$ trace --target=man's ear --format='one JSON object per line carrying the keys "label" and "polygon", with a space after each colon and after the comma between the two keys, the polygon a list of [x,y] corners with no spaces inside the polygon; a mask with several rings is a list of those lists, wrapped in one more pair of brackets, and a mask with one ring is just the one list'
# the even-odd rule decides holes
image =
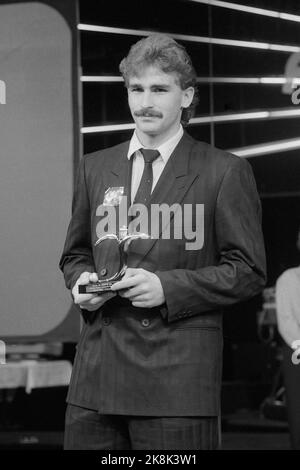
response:
{"label": "man's ear", "polygon": [[188,108],[191,104],[192,103],[195,92],[195,91],[194,87],[188,87],[187,89],[183,90],[182,103],[182,108]]}

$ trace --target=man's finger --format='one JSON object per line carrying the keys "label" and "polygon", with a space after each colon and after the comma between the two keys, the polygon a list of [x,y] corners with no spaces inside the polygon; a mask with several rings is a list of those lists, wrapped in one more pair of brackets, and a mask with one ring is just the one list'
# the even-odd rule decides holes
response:
{"label": "man's finger", "polygon": [[90,277],[91,273],[87,272],[85,272],[81,274],[77,281],[78,285],[79,284],[85,285],[89,283],[90,279]]}
{"label": "man's finger", "polygon": [[120,295],[125,298],[127,298],[131,300],[134,298],[145,295],[145,291],[143,290],[138,286],[132,288],[124,290],[125,291],[120,292]]}
{"label": "man's finger", "polygon": [[136,300],[135,299],[132,303],[132,306],[142,308],[148,308],[151,306],[148,303],[148,301]]}
{"label": "man's finger", "polygon": [[97,310],[100,307],[91,305],[85,304],[81,305],[79,305],[80,308],[86,310],[90,312]]}
{"label": "man's finger", "polygon": [[134,276],[142,271],[141,270],[140,268],[127,268],[123,277],[123,279],[126,279],[130,277]]}
{"label": "man's finger", "polygon": [[83,303],[91,301],[91,299],[95,298],[98,296],[95,294],[78,294],[78,288],[77,290],[77,294],[75,298],[74,299],[75,304],[83,304]]}
{"label": "man's finger", "polygon": [[105,302],[111,298],[116,296],[116,293],[107,293],[109,294],[101,295],[102,296],[97,295],[96,297],[91,299],[89,302],[89,304],[94,305],[101,304]]}
{"label": "man's finger", "polygon": [[89,275],[89,281],[92,282],[96,282],[98,281],[98,277],[97,273],[93,273]]}
{"label": "man's finger", "polygon": [[77,281],[77,284],[84,285],[88,284],[90,282],[96,282],[98,281],[98,277],[97,273],[83,272],[80,276]]}
{"label": "man's finger", "polygon": [[[116,296],[116,293],[112,292],[107,292],[109,293],[105,293],[100,296],[96,294],[81,294],[77,297],[80,299],[75,302],[79,304],[80,308],[84,308],[88,310],[91,306],[94,310],[95,309],[94,307],[98,308],[107,301],[111,298]],[[86,300],[83,299],[83,297],[87,297],[88,295],[90,298]]]}
{"label": "man's finger", "polygon": [[111,288],[112,291],[122,290],[123,289],[127,289],[136,286],[140,281],[141,280],[139,275],[133,275],[133,276],[126,278],[128,279],[123,278],[122,280],[115,283],[113,285]]}

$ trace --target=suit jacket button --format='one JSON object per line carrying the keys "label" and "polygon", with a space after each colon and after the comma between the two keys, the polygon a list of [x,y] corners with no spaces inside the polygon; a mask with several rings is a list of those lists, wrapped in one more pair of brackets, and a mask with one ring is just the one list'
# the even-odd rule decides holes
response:
{"label": "suit jacket button", "polygon": [[100,276],[105,276],[107,274],[107,270],[108,269],[105,268],[101,269],[100,274]]}
{"label": "suit jacket button", "polygon": [[150,320],[148,319],[143,319],[141,323],[142,323],[142,326],[147,327],[150,325]]}
{"label": "suit jacket button", "polygon": [[111,323],[111,319],[108,317],[103,317],[103,323],[106,327],[107,326]]}

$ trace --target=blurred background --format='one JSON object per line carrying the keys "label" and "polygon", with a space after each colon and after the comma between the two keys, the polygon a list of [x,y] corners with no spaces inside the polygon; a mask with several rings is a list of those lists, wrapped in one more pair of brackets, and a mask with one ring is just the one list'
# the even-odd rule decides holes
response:
{"label": "blurred background", "polygon": [[228,309],[224,316],[224,360],[222,406],[223,444],[227,449],[290,448],[284,390],[281,371],[281,340],[277,331],[274,286],[277,278],[286,269],[299,265],[300,258],[296,243],[300,220],[299,204],[300,200],[300,106],[297,100],[297,89],[300,85],[300,6],[294,0],[242,0],[229,2],[208,0],[96,1],[49,0],[45,1],[0,1],[0,141],[1,171],[0,178],[1,246],[0,292],[1,296],[0,337],[6,355],[0,366],[0,448],[61,449],[66,392],[80,329],[80,319],[65,288],[58,264],[70,215],[74,177],[79,160],[83,154],[128,140],[134,127],[127,104],[127,95],[117,67],[133,43],[152,31],[167,32],[185,46],[192,59],[198,76],[199,104],[187,130],[194,137],[248,159],[253,168],[263,208],[263,228],[267,253],[268,283],[263,295]]}

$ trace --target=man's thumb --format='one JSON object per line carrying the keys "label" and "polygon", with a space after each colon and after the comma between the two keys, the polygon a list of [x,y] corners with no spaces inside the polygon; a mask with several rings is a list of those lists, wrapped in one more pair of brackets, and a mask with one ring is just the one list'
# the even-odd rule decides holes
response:
{"label": "man's thumb", "polygon": [[98,281],[98,277],[97,273],[93,273],[89,275],[89,281],[92,282],[96,282]]}
{"label": "man's thumb", "polygon": [[137,274],[138,270],[139,269],[133,268],[127,268],[123,277],[123,279],[127,279],[131,277],[132,277]]}

